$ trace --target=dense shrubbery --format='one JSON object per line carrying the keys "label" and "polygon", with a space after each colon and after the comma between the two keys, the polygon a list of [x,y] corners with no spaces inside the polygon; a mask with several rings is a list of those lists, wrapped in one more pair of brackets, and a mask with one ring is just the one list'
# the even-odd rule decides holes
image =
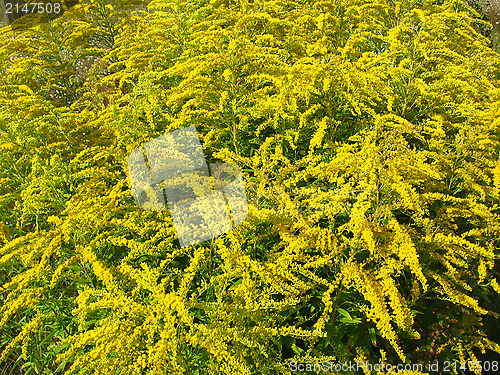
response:
{"label": "dense shrubbery", "polygon": [[[356,360],[423,363],[437,359],[467,361],[489,350],[500,352],[491,330],[498,316],[489,311],[500,290],[498,283],[500,176],[500,85],[494,73],[500,68],[500,59],[487,38],[475,30],[481,24],[463,1],[255,1],[113,1],[84,1],[49,25],[2,33],[0,57],[0,203],[0,354],[1,374],[20,373],[135,374],[287,374],[290,361],[314,363],[326,360],[342,363]],[[141,211],[133,204],[127,172],[127,155],[139,145],[166,132],[195,124],[209,159],[235,163],[243,169],[251,211],[247,220],[227,235],[193,247],[180,248],[168,212]]]}

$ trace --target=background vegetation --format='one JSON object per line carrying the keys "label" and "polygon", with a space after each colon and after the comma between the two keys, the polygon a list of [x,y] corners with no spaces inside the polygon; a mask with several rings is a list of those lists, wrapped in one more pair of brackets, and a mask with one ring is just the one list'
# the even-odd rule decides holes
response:
{"label": "background vegetation", "polygon": [[[462,1],[376,0],[297,1],[189,0],[117,1],[85,0],[52,22],[28,29],[2,28],[0,46],[0,374],[289,374],[289,362],[354,361],[427,363],[431,361],[498,360],[498,264],[500,228],[500,119],[500,55],[494,51],[484,16]],[[197,126],[208,160],[236,163],[243,169],[250,207],[249,218],[227,235],[192,247],[180,249],[168,212],[141,211],[134,204],[127,175],[127,156],[137,146],[166,132],[192,125]]]}

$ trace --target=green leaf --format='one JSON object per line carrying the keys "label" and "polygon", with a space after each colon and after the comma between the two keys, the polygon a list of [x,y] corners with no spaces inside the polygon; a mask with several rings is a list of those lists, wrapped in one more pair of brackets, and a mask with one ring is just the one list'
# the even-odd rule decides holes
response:
{"label": "green leaf", "polygon": [[374,329],[373,327],[369,329],[369,333],[370,337],[371,340],[373,345],[375,346],[377,343],[375,328]]}
{"label": "green leaf", "polygon": [[338,308],[337,311],[346,318],[350,320],[352,320],[352,318],[350,314],[345,310],[341,308]]}

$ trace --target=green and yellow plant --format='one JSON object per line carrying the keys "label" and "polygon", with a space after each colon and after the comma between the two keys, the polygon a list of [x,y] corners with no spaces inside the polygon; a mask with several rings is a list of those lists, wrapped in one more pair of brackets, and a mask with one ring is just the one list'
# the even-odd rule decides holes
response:
{"label": "green and yellow plant", "polygon": [[[81,3],[50,23],[27,29],[3,28],[0,45],[0,218],[0,373],[88,374],[290,374],[290,361],[305,363],[364,361],[392,363],[467,362],[500,348],[483,324],[484,318],[498,320],[489,303],[500,294],[498,281],[500,177],[500,86],[495,74],[500,61],[489,40],[472,27],[482,22],[464,1],[364,0],[316,1],[185,0],[121,1],[89,0]],[[141,211],[132,200],[127,163],[128,154],[140,145],[167,132],[192,125],[197,127],[208,161],[232,162],[243,169],[250,208],[248,219],[226,235],[192,247],[180,248],[168,211]]]}

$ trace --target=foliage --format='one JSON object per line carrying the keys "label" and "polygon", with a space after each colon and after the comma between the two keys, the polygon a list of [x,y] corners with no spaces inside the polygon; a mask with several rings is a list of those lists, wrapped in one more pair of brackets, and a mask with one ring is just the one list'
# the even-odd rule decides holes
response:
{"label": "foliage", "polygon": [[[0,361],[2,372],[100,374],[287,374],[290,361],[346,363],[357,360],[422,363],[435,360],[475,360],[481,352],[500,349],[482,326],[483,318],[498,319],[488,304],[500,294],[498,281],[500,170],[499,126],[500,86],[494,72],[500,67],[500,56],[490,48],[490,41],[474,29],[471,8],[462,1],[295,0],[269,1],[198,0],[137,2],[92,0],[76,5],[57,20],[22,31],[6,27],[1,37],[0,134],[0,241]],[[169,212],[143,211],[134,206],[127,174],[127,157],[137,146],[166,132],[195,124],[209,160],[236,163],[243,169],[250,207],[249,218],[228,234],[194,247],[179,248]]]}
{"label": "foliage", "polygon": [[478,32],[487,37],[492,39],[492,48],[498,52],[500,47],[499,41],[500,31],[500,2],[497,0],[468,0],[467,2],[474,11],[473,16],[484,21],[488,22],[488,24],[483,23],[475,25],[474,27]]}

